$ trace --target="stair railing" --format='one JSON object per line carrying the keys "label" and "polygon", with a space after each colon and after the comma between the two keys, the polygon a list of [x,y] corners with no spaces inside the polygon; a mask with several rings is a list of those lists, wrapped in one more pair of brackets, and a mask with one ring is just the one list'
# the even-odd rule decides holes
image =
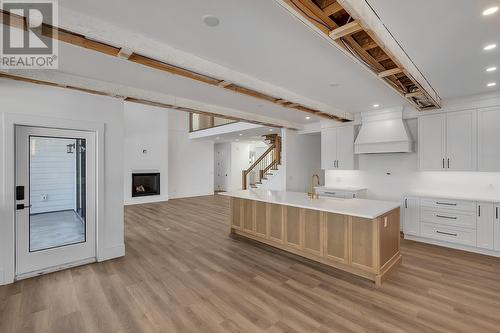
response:
{"label": "stair railing", "polygon": [[242,187],[245,191],[249,186],[253,187],[257,184],[261,184],[263,179],[265,179],[267,174],[270,170],[276,170],[281,163],[281,139],[279,136],[275,136],[271,142],[273,142],[266,151],[246,170],[242,170]]}

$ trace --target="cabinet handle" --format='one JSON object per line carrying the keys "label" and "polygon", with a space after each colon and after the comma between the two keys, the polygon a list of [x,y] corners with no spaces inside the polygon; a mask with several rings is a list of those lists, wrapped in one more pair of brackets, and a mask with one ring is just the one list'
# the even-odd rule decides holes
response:
{"label": "cabinet handle", "polygon": [[436,202],[437,205],[444,205],[453,206],[457,206],[457,204],[455,203],[448,203],[440,202]]}
{"label": "cabinet handle", "polygon": [[405,208],[408,208],[407,199],[406,197],[405,200]]}
{"label": "cabinet handle", "polygon": [[478,216],[481,217],[481,205],[478,205]]}
{"label": "cabinet handle", "polygon": [[450,167],[450,160],[448,157],[447,162],[447,166],[449,170]]}
{"label": "cabinet handle", "polygon": [[336,195],[336,192],[324,192],[325,194]]}
{"label": "cabinet handle", "polygon": [[451,219],[456,220],[457,218],[458,217],[453,217],[440,215],[436,215],[436,217],[440,218]]}
{"label": "cabinet handle", "polygon": [[337,160],[337,168],[339,168],[339,160]]}
{"label": "cabinet handle", "polygon": [[445,169],[445,158],[443,158],[442,161],[442,168]]}
{"label": "cabinet handle", "polygon": [[500,218],[499,217],[499,207],[496,207],[496,219]]}
{"label": "cabinet handle", "polygon": [[458,235],[456,233],[452,233],[442,232],[438,230],[436,230],[436,233],[445,235],[457,237]]}

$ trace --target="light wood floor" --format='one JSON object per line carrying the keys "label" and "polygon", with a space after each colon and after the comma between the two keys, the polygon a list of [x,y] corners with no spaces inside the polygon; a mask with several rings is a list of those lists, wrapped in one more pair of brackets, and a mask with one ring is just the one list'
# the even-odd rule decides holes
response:
{"label": "light wood floor", "polygon": [[227,332],[438,332],[500,332],[500,259],[467,253],[406,241],[402,242],[403,263],[379,290],[370,281],[282,254],[267,248],[229,237],[227,223],[229,210],[227,199],[219,196],[175,200],[165,203],[126,207],[126,257],[102,263],[89,265],[38,277],[0,288],[0,332]]}

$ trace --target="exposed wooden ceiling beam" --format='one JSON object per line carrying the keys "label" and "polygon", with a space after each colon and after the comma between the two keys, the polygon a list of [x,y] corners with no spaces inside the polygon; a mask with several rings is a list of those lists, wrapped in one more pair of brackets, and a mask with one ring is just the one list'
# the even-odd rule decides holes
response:
{"label": "exposed wooden ceiling beam", "polygon": [[193,113],[207,115],[219,118],[239,121],[271,127],[282,128],[284,127],[275,124],[257,121],[245,118],[229,116],[206,111],[169,104],[155,101],[124,96],[113,94],[108,92],[67,85],[58,84],[52,82],[39,80],[0,72],[0,78],[7,79],[41,85],[61,88],[75,90],[91,94],[110,97],[114,98],[123,99],[126,101],[165,108],[178,110],[181,111]]}
{"label": "exposed wooden ceiling beam", "polygon": [[347,24],[333,30],[329,33],[329,35],[332,39],[336,40],[345,36],[347,36],[353,34],[362,30],[362,28],[358,21],[354,21]]}
{"label": "exposed wooden ceiling beam", "polygon": [[230,85],[232,83],[224,80],[223,80],[221,81],[217,84],[220,87],[224,88]]}
{"label": "exposed wooden ceiling beam", "polygon": [[324,13],[328,16],[334,15],[342,10],[343,10],[343,8],[339,3],[335,2],[331,4],[323,9]]}
{"label": "exposed wooden ceiling beam", "polygon": [[[128,58],[129,61],[162,71],[194,80],[249,96],[274,103],[282,98],[265,94],[252,89],[240,86],[234,83],[218,85],[225,80],[216,78],[174,65],[135,53],[132,53]],[[122,49],[102,42],[89,39],[82,35],[74,32],[45,24],[42,24],[42,33],[45,37],[54,38],[63,42],[112,56],[118,57]],[[1,10],[0,23],[16,27],[22,29],[26,29],[26,18]],[[346,117],[332,114],[318,110],[313,110],[319,117],[342,122],[353,121]],[[312,110],[311,108],[304,106],[302,107],[307,110]],[[294,108],[288,108],[303,111],[302,109]]]}
{"label": "exposed wooden ceiling beam", "polygon": [[378,73],[378,77],[380,78],[384,78],[390,76],[401,73],[403,73],[403,70],[399,68],[396,68],[388,70]]}

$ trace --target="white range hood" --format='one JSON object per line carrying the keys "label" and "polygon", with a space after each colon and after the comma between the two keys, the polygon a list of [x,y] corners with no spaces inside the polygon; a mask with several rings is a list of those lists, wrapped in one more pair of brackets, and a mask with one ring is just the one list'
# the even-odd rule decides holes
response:
{"label": "white range hood", "polygon": [[359,154],[392,153],[407,153],[413,151],[413,141],[408,132],[406,125],[403,120],[403,110],[389,110],[387,111],[375,111],[362,113],[362,125],[359,133],[356,139],[354,147],[354,153]]}

